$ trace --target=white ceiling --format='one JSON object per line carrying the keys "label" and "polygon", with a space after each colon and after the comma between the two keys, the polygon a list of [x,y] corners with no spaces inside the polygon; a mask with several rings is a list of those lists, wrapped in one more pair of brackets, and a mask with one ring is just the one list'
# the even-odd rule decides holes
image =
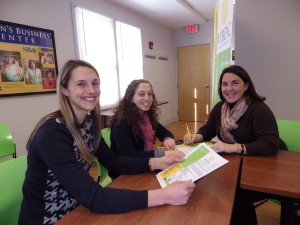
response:
{"label": "white ceiling", "polygon": [[188,25],[197,24],[201,24],[205,23],[209,19],[213,19],[216,0],[106,0],[115,4],[133,11],[144,16],[145,17],[152,20],[164,25],[172,29],[180,28]]}

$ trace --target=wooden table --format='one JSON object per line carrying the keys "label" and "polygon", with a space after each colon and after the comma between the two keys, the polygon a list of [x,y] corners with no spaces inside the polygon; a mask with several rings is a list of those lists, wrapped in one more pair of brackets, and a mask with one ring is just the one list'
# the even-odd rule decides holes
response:
{"label": "wooden table", "polygon": [[[206,225],[226,225],[230,224],[240,165],[240,156],[236,155],[227,155],[223,157],[230,161],[229,162],[196,182],[196,188],[187,204],[183,206],[173,206],[167,205],[134,211],[122,214],[96,214],[92,213],[86,208],[79,206],[69,214],[63,218],[57,223],[58,225],[67,224],[87,224],[91,225],[95,224],[114,225],[165,225],[201,224]],[[116,188],[123,188],[140,190],[149,189],[156,189],[160,187],[154,173],[149,173],[138,175],[124,175],[119,177],[110,184],[109,187]]]}
{"label": "wooden table", "polygon": [[246,189],[277,195],[300,199],[300,152],[284,151],[280,150],[276,156],[260,156],[262,157],[254,156],[256,157],[247,156],[243,158],[243,162],[241,178],[240,187]]}
{"label": "wooden table", "polygon": [[288,224],[288,204],[293,198],[300,199],[300,152],[284,151],[280,150],[276,156],[268,156],[254,157],[248,156],[243,158],[243,162],[240,185],[241,188],[256,191],[262,192],[275,195],[280,197],[282,201],[281,208],[281,224]]}

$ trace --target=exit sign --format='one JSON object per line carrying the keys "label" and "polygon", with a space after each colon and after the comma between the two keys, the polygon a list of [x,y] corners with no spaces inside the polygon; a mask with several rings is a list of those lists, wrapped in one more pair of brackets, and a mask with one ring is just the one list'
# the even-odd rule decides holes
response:
{"label": "exit sign", "polygon": [[198,30],[198,25],[196,24],[192,25],[188,25],[186,28],[186,32],[189,33],[196,33]]}

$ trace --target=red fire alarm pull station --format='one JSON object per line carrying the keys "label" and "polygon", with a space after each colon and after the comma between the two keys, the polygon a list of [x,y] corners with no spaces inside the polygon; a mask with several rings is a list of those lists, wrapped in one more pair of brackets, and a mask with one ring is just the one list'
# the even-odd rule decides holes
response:
{"label": "red fire alarm pull station", "polygon": [[149,49],[153,49],[153,44],[154,46],[153,42],[149,42]]}
{"label": "red fire alarm pull station", "polygon": [[198,25],[196,24],[192,25],[188,25],[186,28],[186,32],[189,33],[196,33],[198,30]]}

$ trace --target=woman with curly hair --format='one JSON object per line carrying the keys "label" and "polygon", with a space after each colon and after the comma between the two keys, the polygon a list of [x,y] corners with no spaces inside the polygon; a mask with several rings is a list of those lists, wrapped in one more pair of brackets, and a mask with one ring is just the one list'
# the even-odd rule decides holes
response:
{"label": "woman with curly hair", "polygon": [[[142,158],[149,157],[160,157],[169,154],[184,154],[176,150],[174,151],[169,151],[175,149],[175,141],[173,137],[173,134],[158,122],[158,106],[152,86],[150,82],[141,78],[140,80],[134,80],[129,84],[124,97],[115,110],[110,126],[111,128],[111,149],[120,155]],[[153,144],[156,137],[163,143],[164,149],[153,150]]]}

